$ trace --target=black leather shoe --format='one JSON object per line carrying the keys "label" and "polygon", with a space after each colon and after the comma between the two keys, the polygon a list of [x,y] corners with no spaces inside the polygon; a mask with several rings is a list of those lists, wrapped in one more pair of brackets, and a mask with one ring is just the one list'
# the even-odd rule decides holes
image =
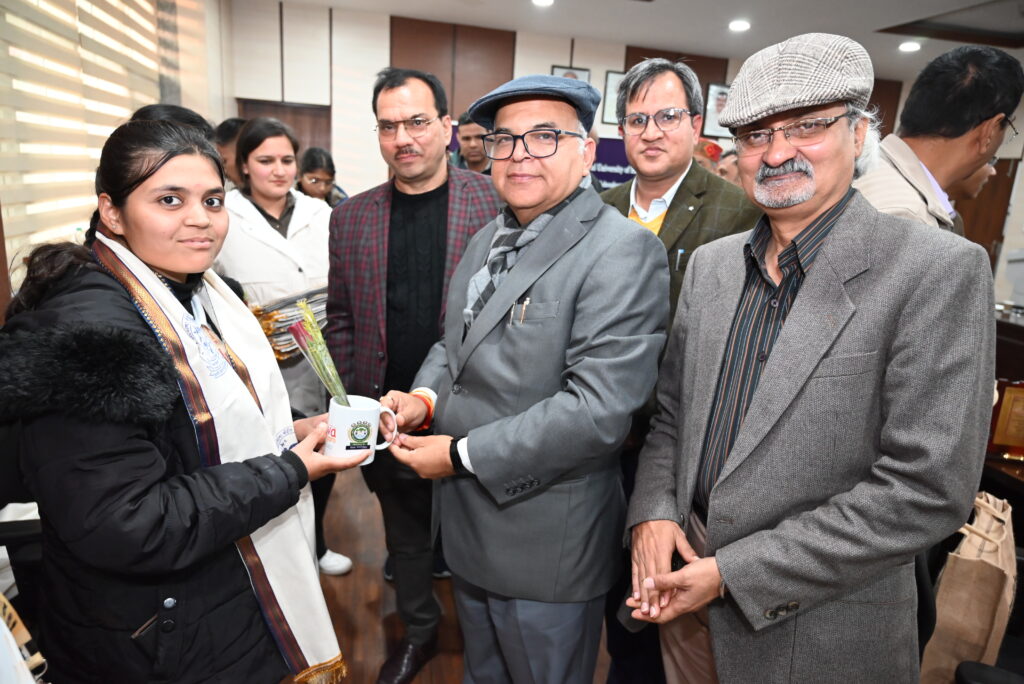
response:
{"label": "black leather shoe", "polygon": [[420,670],[437,652],[437,640],[436,636],[423,645],[412,644],[406,637],[401,641],[382,666],[378,677],[377,684],[406,684],[411,681]]}

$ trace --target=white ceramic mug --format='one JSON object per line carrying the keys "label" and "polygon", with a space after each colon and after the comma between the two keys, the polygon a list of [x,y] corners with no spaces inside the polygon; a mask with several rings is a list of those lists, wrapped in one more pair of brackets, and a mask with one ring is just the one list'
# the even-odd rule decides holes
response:
{"label": "white ceramic mug", "polygon": [[[381,413],[389,413],[394,421],[396,415],[388,408],[384,407],[376,400],[366,397],[349,395],[350,406],[344,406],[338,403],[332,398],[330,402],[328,422],[328,431],[324,447],[324,453],[329,456],[347,456],[353,451],[380,450],[390,446],[394,438],[382,444],[376,444]],[[360,465],[364,466],[373,462],[375,453],[371,453]]]}

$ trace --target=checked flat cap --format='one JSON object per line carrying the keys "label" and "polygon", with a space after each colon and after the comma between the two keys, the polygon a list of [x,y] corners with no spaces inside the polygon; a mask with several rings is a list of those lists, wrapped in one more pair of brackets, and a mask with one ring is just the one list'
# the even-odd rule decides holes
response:
{"label": "checked flat cap", "polygon": [[844,36],[820,33],[807,33],[760,50],[745,61],[731,86],[726,106],[717,119],[721,125],[732,128],[748,125],[772,115],[794,109],[837,102],[849,102],[862,109],[867,106],[873,87],[873,68],[869,55],[859,43]]}
{"label": "checked flat cap", "polygon": [[468,114],[473,121],[490,131],[494,129],[494,120],[498,109],[510,99],[528,99],[532,97],[557,99],[562,100],[573,106],[583,127],[589,131],[594,122],[596,110],[601,100],[601,94],[595,87],[583,81],[568,78],[546,75],[531,75],[518,78],[505,83],[477,100],[469,107]]}

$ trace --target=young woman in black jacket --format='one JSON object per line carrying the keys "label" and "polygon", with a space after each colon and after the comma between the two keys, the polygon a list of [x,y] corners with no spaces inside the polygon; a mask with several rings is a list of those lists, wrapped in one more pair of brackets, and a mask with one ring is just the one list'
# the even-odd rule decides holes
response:
{"label": "young woman in black jacket", "polygon": [[17,460],[25,485],[39,504],[44,533],[39,645],[51,665],[47,678],[54,682],[276,682],[292,674],[298,682],[338,682],[346,670],[317,580],[308,481],[357,464],[366,453],[335,460],[315,451],[326,435],[322,417],[292,422],[287,396],[270,347],[247,309],[209,268],[228,230],[220,158],[199,132],[170,122],[136,121],[119,127],[105,144],[97,175],[98,208],[85,246],[67,244],[41,246],[30,255],[27,277],[8,309],[8,321],[0,334],[0,423],[6,426],[1,458]]}

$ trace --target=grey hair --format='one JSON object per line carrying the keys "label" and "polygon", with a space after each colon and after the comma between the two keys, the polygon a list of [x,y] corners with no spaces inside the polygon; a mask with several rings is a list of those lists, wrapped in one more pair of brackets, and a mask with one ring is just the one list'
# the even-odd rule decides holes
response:
{"label": "grey hair", "polygon": [[580,153],[583,154],[585,150],[586,142],[589,137],[589,132],[583,125],[581,121],[577,118],[576,127],[576,132],[580,133],[584,138],[577,138]]}
{"label": "grey hair", "polygon": [[646,91],[654,79],[663,73],[670,72],[675,74],[682,83],[688,106],[693,116],[704,114],[704,103],[701,87],[696,73],[682,62],[672,62],[663,58],[651,58],[638,63],[629,69],[619,84],[616,105],[616,117],[620,122],[625,117],[627,104],[639,94]]}
{"label": "grey hair", "polygon": [[880,130],[880,121],[877,108],[862,109],[850,103],[845,103],[849,115],[851,130],[855,129],[861,120],[867,120],[867,128],[861,152],[855,160],[854,179],[859,178],[873,168],[878,161],[881,137]]}

